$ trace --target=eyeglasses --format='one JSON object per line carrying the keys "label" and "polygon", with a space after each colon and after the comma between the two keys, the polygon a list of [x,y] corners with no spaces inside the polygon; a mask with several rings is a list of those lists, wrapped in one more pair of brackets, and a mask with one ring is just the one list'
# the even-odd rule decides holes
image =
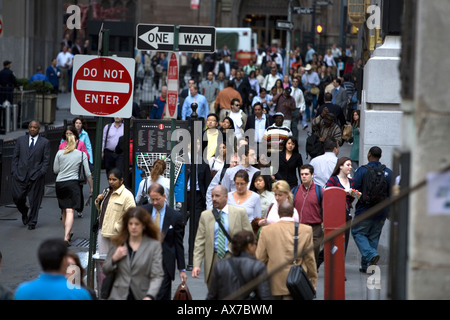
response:
{"label": "eyeglasses", "polygon": [[240,104],[234,104],[234,106],[239,107],[240,107]]}

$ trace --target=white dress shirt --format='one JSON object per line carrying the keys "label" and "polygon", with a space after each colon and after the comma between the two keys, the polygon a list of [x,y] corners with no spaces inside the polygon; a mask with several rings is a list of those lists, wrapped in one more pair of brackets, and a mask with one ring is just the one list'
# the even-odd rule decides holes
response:
{"label": "white dress shirt", "polygon": [[314,183],[322,187],[325,187],[326,183],[330,177],[336,165],[337,161],[337,157],[335,153],[331,152],[326,152],[322,155],[312,159],[310,163],[314,168]]}

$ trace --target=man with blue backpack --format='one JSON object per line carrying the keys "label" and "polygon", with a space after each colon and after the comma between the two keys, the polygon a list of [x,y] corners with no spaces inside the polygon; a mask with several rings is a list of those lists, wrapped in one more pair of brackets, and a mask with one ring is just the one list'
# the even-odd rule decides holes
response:
{"label": "man with blue backpack", "polygon": [[323,196],[322,191],[322,187],[314,183],[313,177],[314,175],[314,167],[309,164],[305,164],[300,167],[300,172],[301,184],[293,188],[292,192],[294,199],[294,206],[299,215],[299,222],[308,225],[312,227],[313,235],[314,254],[317,267],[318,268],[320,264],[318,263],[319,259],[320,246],[323,240],[323,236],[324,236],[322,224],[323,220],[322,205],[322,200]]}
{"label": "man with blue backpack", "polygon": [[[374,146],[368,151],[368,164],[360,167],[356,170],[353,178],[354,184],[354,188],[362,193],[355,207],[355,217],[357,217],[384,200],[390,197],[392,171],[380,162],[382,152],[381,148]],[[380,257],[377,251],[378,244],[385,221],[388,215],[388,209],[386,208],[375,215],[361,222],[352,225],[351,232],[355,242],[361,254],[361,261],[360,272],[366,273],[368,266],[372,265],[376,265]]]}

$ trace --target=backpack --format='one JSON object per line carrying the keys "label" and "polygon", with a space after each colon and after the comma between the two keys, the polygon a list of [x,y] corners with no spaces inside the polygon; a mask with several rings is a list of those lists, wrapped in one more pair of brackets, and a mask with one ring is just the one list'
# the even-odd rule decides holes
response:
{"label": "backpack", "polygon": [[[323,192],[322,187],[316,184],[315,183],[316,196],[317,194],[318,202],[320,207],[320,211],[322,218],[323,216],[323,211],[322,204]],[[293,196],[295,202],[295,197],[297,192],[300,185],[298,185],[291,190]],[[267,212],[268,212],[271,210],[269,209]]]}
{"label": "backpack", "polygon": [[310,133],[312,134],[308,134],[308,136],[306,140],[306,150],[307,158],[309,154],[310,155],[312,159],[325,153],[324,150],[324,143],[319,140],[319,136],[314,133]]}
{"label": "backpack", "polygon": [[384,170],[385,170],[386,166],[382,164],[380,167],[374,168],[370,166],[366,165],[364,166],[367,170],[367,171],[363,179],[362,186],[362,194],[360,200],[364,204],[369,206],[373,206],[381,202],[387,198],[388,188]]}

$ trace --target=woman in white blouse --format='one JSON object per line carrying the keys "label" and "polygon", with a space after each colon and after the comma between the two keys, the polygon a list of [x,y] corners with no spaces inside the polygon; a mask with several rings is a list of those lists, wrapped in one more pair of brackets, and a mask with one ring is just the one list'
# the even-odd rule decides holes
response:
{"label": "woman in white blouse", "polygon": [[[273,190],[275,196],[275,200],[269,211],[266,216],[266,218],[259,221],[259,226],[263,226],[277,222],[281,219],[278,214],[278,206],[286,200],[293,204],[293,195],[287,182],[283,180],[278,180],[280,181],[275,182],[272,187],[272,192]],[[297,211],[294,207],[294,213],[293,217],[295,222],[299,222],[299,216]]]}
{"label": "woman in white blouse", "polygon": [[238,171],[235,175],[234,180],[236,188],[236,191],[228,193],[228,204],[243,208],[246,210],[250,223],[255,218],[261,217],[261,203],[259,194],[256,193],[248,189],[249,180],[249,176],[246,170],[243,169]]}
{"label": "woman in white blouse", "polygon": [[224,143],[220,143],[217,147],[215,153],[215,155],[209,159],[209,163],[211,174],[211,178],[213,178],[215,174],[221,170],[224,166],[226,159],[226,144]]}
{"label": "woman in white blouse", "polygon": [[268,212],[269,206],[275,201],[275,197],[272,188],[272,184],[269,175],[262,175],[261,172],[256,172],[253,176],[251,181],[250,190],[260,195],[261,207],[261,218],[265,218]]}
{"label": "woman in white blouse", "polygon": [[148,203],[148,189],[152,184],[157,183],[163,186],[165,191],[166,199],[167,200],[169,199],[170,185],[170,180],[164,176],[166,169],[166,164],[165,160],[161,159],[157,159],[154,163],[149,176],[145,178],[140,182],[137,193],[135,198],[136,204],[141,205]]}

